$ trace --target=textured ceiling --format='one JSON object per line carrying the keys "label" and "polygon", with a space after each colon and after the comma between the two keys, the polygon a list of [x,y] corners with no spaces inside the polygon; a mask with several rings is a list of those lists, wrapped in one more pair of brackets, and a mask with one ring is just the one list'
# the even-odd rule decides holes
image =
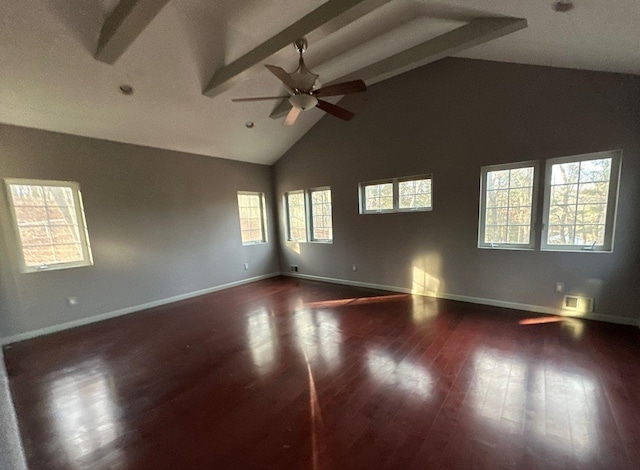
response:
{"label": "textured ceiling", "polygon": [[[271,165],[324,115],[319,109],[304,112],[294,127],[282,127],[282,121],[268,118],[277,102],[231,103],[230,98],[281,94],[279,81],[260,65],[252,68],[239,84],[211,99],[200,94],[216,69],[238,58],[325,2],[317,0],[215,0],[172,0],[113,66],[97,61],[93,56],[104,19],[117,6],[117,0],[3,0],[0,4],[0,122],[117,141]],[[640,39],[636,28],[640,21],[640,3],[636,0],[605,2],[598,0],[575,0],[576,9],[562,15],[551,10],[551,0],[475,0],[442,2],[391,0],[388,4],[331,34],[323,35],[309,46],[307,62],[324,83],[457,27],[475,17],[504,15],[528,19],[529,28],[468,50],[459,56],[492,60],[640,74]],[[297,62],[294,47],[287,47],[265,61],[292,70]],[[133,96],[123,96],[117,87],[125,82],[135,89]],[[247,120],[256,123],[252,130],[245,127]]]}

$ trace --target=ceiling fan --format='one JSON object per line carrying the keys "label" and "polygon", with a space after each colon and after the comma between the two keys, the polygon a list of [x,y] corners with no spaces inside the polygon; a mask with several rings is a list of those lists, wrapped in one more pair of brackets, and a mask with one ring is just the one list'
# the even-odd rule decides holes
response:
{"label": "ceiling fan", "polygon": [[288,99],[292,107],[283,124],[289,126],[293,125],[302,111],[316,107],[338,118],[348,121],[354,117],[353,113],[341,107],[317,98],[342,95],[366,91],[366,84],[361,80],[356,80],[320,87],[318,81],[319,75],[313,73],[305,66],[303,55],[307,47],[307,40],[302,38],[295,41],[294,46],[299,54],[299,66],[293,73],[288,73],[280,67],[272,65],[265,65],[287,88],[290,94],[285,96],[242,98],[231,99],[235,102]]}

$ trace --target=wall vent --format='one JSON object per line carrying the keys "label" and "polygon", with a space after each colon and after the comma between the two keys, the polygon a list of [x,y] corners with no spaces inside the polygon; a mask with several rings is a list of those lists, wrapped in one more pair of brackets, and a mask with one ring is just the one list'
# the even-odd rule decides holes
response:
{"label": "wall vent", "polygon": [[296,265],[290,265],[290,272],[299,272],[299,267]]}
{"label": "wall vent", "polygon": [[594,299],[580,296],[568,295],[563,296],[563,310],[575,311],[583,313],[592,313],[594,310]]}

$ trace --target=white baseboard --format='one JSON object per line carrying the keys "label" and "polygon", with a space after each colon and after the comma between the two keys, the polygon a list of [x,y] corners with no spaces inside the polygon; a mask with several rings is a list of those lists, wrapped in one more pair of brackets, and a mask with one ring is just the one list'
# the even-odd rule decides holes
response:
{"label": "white baseboard", "polygon": [[490,299],[466,296],[454,294],[440,293],[433,295],[418,292],[408,288],[355,281],[289,272],[282,272],[281,275],[290,277],[359,287],[403,293],[420,295],[444,299],[505,308],[549,315],[565,316],[574,318],[601,321],[611,323],[627,325],[640,326],[640,322],[634,319],[623,317],[594,313],[579,314],[549,307]]}
{"label": "white baseboard", "polygon": [[183,300],[246,284],[281,275],[277,272],[258,276],[208,288],[146,303],[80,319],[40,329],[2,338],[0,340],[0,344],[5,345],[77,327],[101,321],[120,316],[129,314]]}

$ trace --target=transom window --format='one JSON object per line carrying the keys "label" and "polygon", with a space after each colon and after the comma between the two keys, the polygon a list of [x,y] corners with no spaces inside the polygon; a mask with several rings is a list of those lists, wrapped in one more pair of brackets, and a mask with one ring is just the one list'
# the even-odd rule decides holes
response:
{"label": "transom window", "polygon": [[331,190],[326,188],[321,189],[315,189],[309,190],[311,211],[312,241],[330,241],[333,239],[332,220]]}
{"label": "transom window", "polygon": [[483,167],[481,173],[481,197],[479,237],[479,247],[534,248],[533,226],[535,218],[534,206],[536,181],[536,162],[523,162],[521,163]]}
{"label": "transom window", "polygon": [[432,189],[431,188],[431,177],[427,178],[403,180],[399,180],[398,184],[399,202],[399,210],[421,210],[431,208]]}
{"label": "transom window", "polygon": [[360,199],[360,214],[366,214],[414,211],[424,211],[432,209],[432,179],[431,175],[397,178],[373,182],[360,183],[359,187]]}
{"label": "transom window", "polygon": [[265,210],[264,193],[239,191],[237,194],[242,244],[245,245],[264,243],[267,241],[266,232],[266,223]]}
{"label": "transom window", "polygon": [[370,184],[363,184],[364,200],[364,212],[375,212],[392,211],[394,208],[394,199],[393,182],[382,182],[384,183]]}
{"label": "transom window", "polygon": [[545,204],[542,249],[549,250],[578,250],[611,251],[613,246],[613,234],[620,167],[620,152],[603,152],[595,154],[551,159],[547,161],[547,175],[545,187]]}
{"label": "transom window", "polygon": [[29,272],[85,266],[93,264],[89,243],[79,185],[74,182],[8,179],[6,180],[11,210],[21,254],[21,268],[23,272]]}

